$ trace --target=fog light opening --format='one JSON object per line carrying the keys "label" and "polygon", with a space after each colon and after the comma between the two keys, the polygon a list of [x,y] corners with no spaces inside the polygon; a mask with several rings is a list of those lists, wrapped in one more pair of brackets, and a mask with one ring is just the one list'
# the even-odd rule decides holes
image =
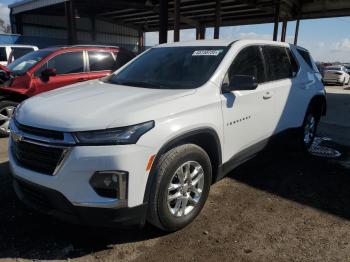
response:
{"label": "fog light opening", "polygon": [[99,196],[116,199],[121,200],[127,200],[127,190],[128,172],[124,171],[99,171],[94,173],[90,180],[90,184],[94,190]]}

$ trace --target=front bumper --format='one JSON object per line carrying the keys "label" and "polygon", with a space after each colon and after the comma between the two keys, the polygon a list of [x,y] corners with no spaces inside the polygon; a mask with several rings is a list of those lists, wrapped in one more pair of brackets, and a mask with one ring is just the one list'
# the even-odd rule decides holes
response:
{"label": "front bumper", "polygon": [[[60,192],[75,206],[87,207],[114,208],[119,208],[124,206],[131,207],[137,206],[143,204],[145,190],[149,173],[146,170],[149,158],[154,154],[154,149],[148,147],[136,145],[98,146],[77,146],[69,148],[67,156],[61,164],[55,175],[49,175],[37,172],[22,166],[18,163],[11,150],[12,144],[12,138],[9,141],[9,160],[12,173],[15,177]],[[108,198],[99,196],[90,184],[90,180],[94,173],[98,171],[111,171],[114,170],[123,170],[128,172],[127,202],[122,202],[117,199]]]}
{"label": "front bumper", "polygon": [[108,227],[132,225],[145,223],[144,222],[146,218],[147,204],[143,204],[132,208],[123,208],[117,209],[103,208],[81,207],[72,205],[70,201],[63,195],[59,192],[42,186],[37,185],[19,178],[15,178],[13,183],[15,191],[20,200],[30,207],[38,211],[55,217],[61,220],[76,224],[80,224],[92,226],[104,226]]}

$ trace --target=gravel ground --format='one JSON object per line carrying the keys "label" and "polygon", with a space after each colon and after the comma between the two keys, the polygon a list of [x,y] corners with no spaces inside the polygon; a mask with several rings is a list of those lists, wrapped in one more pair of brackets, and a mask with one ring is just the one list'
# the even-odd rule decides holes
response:
{"label": "gravel ground", "polygon": [[[350,189],[350,147],[345,146],[350,136],[349,128],[341,122],[329,119],[321,124],[320,134],[332,137],[335,142],[326,142],[327,146],[335,148],[343,153],[341,158],[334,160],[308,156],[292,151],[284,151],[266,152],[233,171],[230,175],[212,186],[208,201],[200,215],[190,226],[176,233],[165,234],[148,225],[143,229],[136,228],[114,229],[89,228],[69,225],[27,209],[17,200],[12,189],[6,154],[6,139],[0,139],[0,232],[0,261],[29,260],[39,260],[114,261],[274,261],[350,261]],[[347,104],[350,100],[339,100],[347,111],[342,113],[350,114],[350,110]],[[344,128],[347,132],[339,132],[340,136],[332,134],[336,128]]]}

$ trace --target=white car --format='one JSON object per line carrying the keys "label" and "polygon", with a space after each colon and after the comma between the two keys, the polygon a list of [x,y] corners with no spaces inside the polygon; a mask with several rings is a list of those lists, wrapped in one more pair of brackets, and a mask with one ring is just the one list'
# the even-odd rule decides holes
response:
{"label": "white car", "polygon": [[[24,202],[33,207],[62,219],[92,225],[134,224],[147,221],[166,231],[177,230],[189,224],[199,213],[206,202],[211,184],[260,151],[274,138],[284,134],[290,136],[288,141],[299,144],[307,151],[314,138],[318,122],[326,110],[325,93],[320,74],[307,50],[286,43],[252,40],[229,41],[225,40],[204,40],[198,41],[159,45],[143,53],[108,77],[41,94],[25,101],[17,108],[11,123],[11,137],[9,143],[9,158],[18,197]],[[304,60],[304,56],[309,57],[310,64]]]}
{"label": "white car", "polygon": [[340,66],[330,66],[325,68],[323,80],[325,84],[339,84],[344,86],[345,85],[350,83],[350,76],[346,67],[344,66],[338,65]]}
{"label": "white car", "polygon": [[37,46],[28,45],[10,44],[0,44],[0,65],[6,66],[18,58],[28,53],[38,50]]}

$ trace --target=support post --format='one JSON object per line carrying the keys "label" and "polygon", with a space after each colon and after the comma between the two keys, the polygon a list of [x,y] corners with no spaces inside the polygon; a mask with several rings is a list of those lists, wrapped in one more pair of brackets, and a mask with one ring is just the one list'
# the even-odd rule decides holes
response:
{"label": "support post", "polygon": [[275,13],[274,28],[273,37],[273,41],[277,41],[279,28],[279,23],[280,7],[280,2],[281,1],[277,0],[275,2]]}
{"label": "support post", "polygon": [[144,32],[140,29],[139,28],[138,35],[138,53],[142,53],[144,49]]}
{"label": "support post", "polygon": [[288,20],[286,19],[283,20],[282,31],[281,38],[281,42],[285,42],[286,41],[287,27]]}
{"label": "support post", "polygon": [[159,3],[159,44],[166,43],[167,41],[168,22],[168,1],[166,0],[160,0]]}
{"label": "support post", "polygon": [[178,42],[180,39],[180,4],[181,4],[180,0],[174,0],[174,42]]}
{"label": "support post", "polygon": [[214,35],[214,39],[219,39],[220,30],[221,18],[221,4],[220,0],[216,0],[215,18]]}
{"label": "support post", "polygon": [[196,29],[196,39],[199,40],[205,39],[205,28],[204,24],[199,24],[199,25]]}
{"label": "support post", "polygon": [[74,8],[74,0],[70,0],[65,2],[65,13],[67,25],[67,32],[68,44],[76,44],[77,40],[76,33],[75,19]]}
{"label": "support post", "polygon": [[301,17],[301,6],[298,11],[298,15],[296,23],[295,33],[294,40],[294,45],[297,45],[298,41],[299,30]]}

